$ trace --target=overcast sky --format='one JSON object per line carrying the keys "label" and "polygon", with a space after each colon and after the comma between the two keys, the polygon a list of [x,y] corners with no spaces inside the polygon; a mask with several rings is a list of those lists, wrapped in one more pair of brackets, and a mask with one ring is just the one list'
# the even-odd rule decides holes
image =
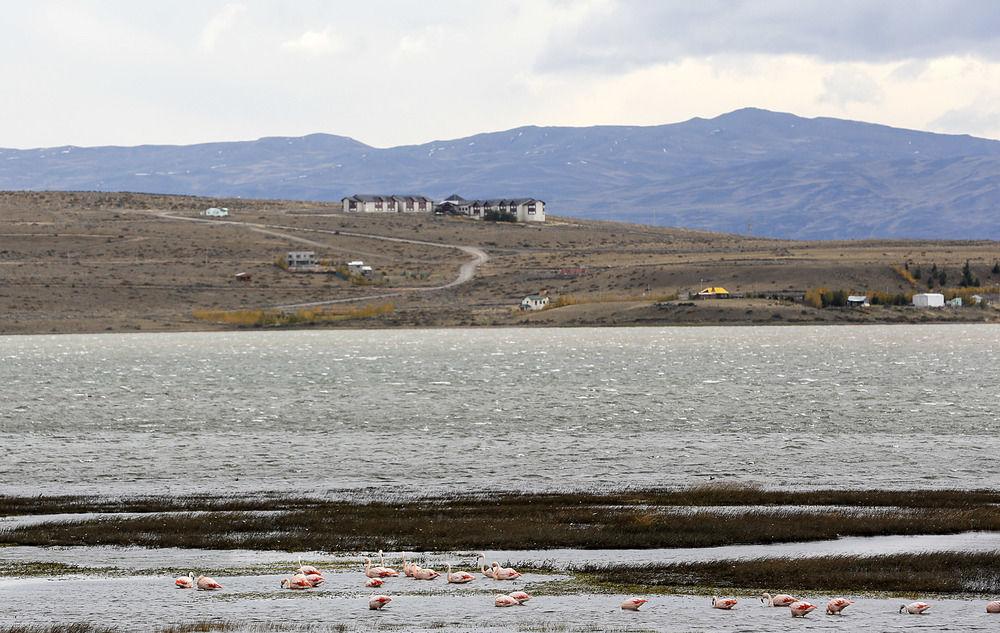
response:
{"label": "overcast sky", "polygon": [[416,143],[526,125],[658,124],[716,115],[748,105],[810,116],[835,116],[926,130],[1000,138],[1000,0],[752,0],[424,0],[280,1],[0,0],[0,70],[5,84],[0,94],[0,147],[203,142],[325,132],[346,135],[376,146]]}

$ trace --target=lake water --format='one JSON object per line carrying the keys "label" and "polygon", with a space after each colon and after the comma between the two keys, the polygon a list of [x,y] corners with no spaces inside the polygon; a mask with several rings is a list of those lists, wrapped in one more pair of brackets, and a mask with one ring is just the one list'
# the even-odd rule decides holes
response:
{"label": "lake water", "polygon": [[679,486],[720,480],[793,487],[997,487],[1000,480],[1000,325],[936,325],[918,326],[309,331],[0,337],[0,494],[96,493],[112,494],[278,491],[334,494],[376,488],[383,494],[509,490],[586,489],[614,486]]}

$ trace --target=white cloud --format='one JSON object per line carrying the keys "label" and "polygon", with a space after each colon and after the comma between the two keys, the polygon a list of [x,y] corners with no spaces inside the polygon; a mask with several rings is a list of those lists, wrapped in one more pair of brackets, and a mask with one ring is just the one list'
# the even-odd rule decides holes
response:
{"label": "white cloud", "polygon": [[209,20],[202,30],[200,38],[200,44],[202,49],[208,52],[214,52],[219,42],[236,24],[240,16],[246,12],[246,7],[239,3],[228,3]]}
{"label": "white cloud", "polygon": [[335,35],[332,28],[328,27],[320,31],[314,30],[307,30],[297,37],[286,41],[282,42],[281,46],[286,49],[298,52],[314,55],[321,55],[336,52],[342,48],[342,43]]}
{"label": "white cloud", "polygon": [[874,103],[882,99],[883,92],[879,84],[865,71],[856,67],[848,67],[840,66],[825,76],[823,82],[824,92],[818,97],[821,102],[831,103],[842,107],[852,103]]}

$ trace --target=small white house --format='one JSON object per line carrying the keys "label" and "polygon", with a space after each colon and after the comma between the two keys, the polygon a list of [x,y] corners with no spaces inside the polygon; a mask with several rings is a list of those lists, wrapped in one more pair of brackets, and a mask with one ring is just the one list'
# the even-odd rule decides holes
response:
{"label": "small white house", "polygon": [[923,293],[919,294],[915,294],[912,299],[913,305],[917,307],[944,307],[944,295],[939,293]]}
{"label": "small white house", "polygon": [[374,272],[372,266],[368,265],[361,266],[359,271],[362,276],[369,278],[373,276]]}
{"label": "small white house", "polygon": [[520,304],[520,309],[524,311],[531,311],[540,310],[549,304],[549,298],[545,296],[535,295],[530,295],[523,298]]}
{"label": "small white house", "polygon": [[314,251],[292,251],[287,253],[286,262],[289,268],[296,268],[317,266],[318,262]]}
{"label": "small white house", "polygon": [[847,305],[853,307],[866,307],[870,305],[867,295],[851,295],[847,297]]}
{"label": "small white house", "polygon": [[353,260],[355,261],[350,261],[346,264],[350,273],[360,273],[362,269],[365,265],[362,260]]}
{"label": "small white house", "polygon": [[201,215],[208,217],[229,217],[229,212],[228,208],[221,208],[213,207],[205,210]]}

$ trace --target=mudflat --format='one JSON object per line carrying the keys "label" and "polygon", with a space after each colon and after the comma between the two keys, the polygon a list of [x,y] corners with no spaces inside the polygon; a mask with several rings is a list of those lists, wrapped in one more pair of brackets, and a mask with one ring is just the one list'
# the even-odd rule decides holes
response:
{"label": "mudflat", "polygon": [[[120,193],[72,192],[5,192],[0,197],[0,333],[213,330],[255,326],[342,327],[548,326],[928,322],[997,322],[1000,318],[997,307],[925,310],[910,307],[816,308],[801,302],[802,293],[820,287],[856,292],[913,293],[957,285],[966,260],[983,286],[1000,286],[1000,273],[992,272],[1000,254],[1000,243],[993,241],[882,241],[804,242],[555,217],[540,225],[482,222],[466,218],[424,214],[360,215],[342,213],[339,204],[293,201],[226,199]],[[312,250],[330,268],[324,273],[292,273],[275,264],[290,250]],[[722,286],[741,298],[692,301],[683,298],[708,286]],[[548,295],[555,307],[535,312],[521,312],[518,303],[528,294]],[[339,273],[345,262],[359,259],[375,268],[371,280]],[[205,218],[199,214],[210,206],[229,208],[228,218]],[[931,268],[946,272],[947,282],[927,285]],[[257,318],[263,314],[294,315],[308,309],[294,318]],[[246,312],[237,320],[219,316],[234,311]]]}

